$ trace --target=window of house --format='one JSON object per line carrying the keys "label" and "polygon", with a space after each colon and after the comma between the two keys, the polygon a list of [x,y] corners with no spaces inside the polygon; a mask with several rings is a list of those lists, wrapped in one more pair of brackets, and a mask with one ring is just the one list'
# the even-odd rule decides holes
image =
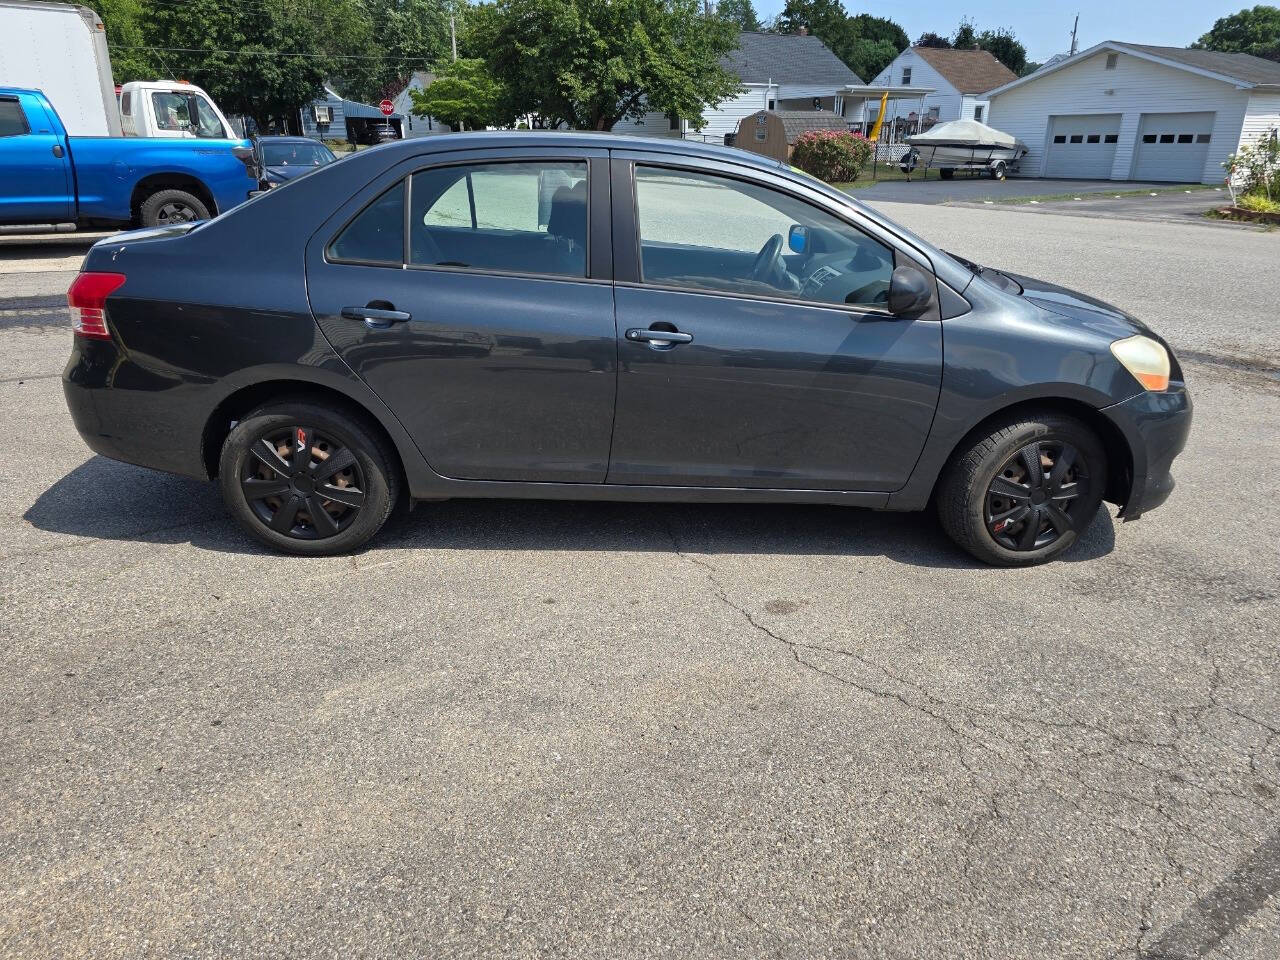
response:
{"label": "window of house", "polygon": [[774,111],[776,108],[776,101],[772,98],[768,100],[767,109],[770,111]]}
{"label": "window of house", "polygon": [[676,114],[673,113],[666,115],[669,123],[669,130],[674,131],[679,131],[681,126],[680,121],[680,117]]}
{"label": "window of house", "polygon": [[328,250],[329,260],[399,266],[404,262],[404,182],[402,181],[385,192],[361,211],[338,235],[331,243]]}
{"label": "window of house", "polygon": [[1196,143],[1201,144],[1206,144],[1211,142],[1211,135],[1207,133],[1202,133],[1197,135],[1196,139]]}
{"label": "window of house", "polygon": [[17,136],[24,135],[28,132],[28,128],[23,110],[17,101],[0,99],[0,137]]}
{"label": "window of house", "polygon": [[1179,134],[1177,141],[1180,144],[1191,144],[1194,140],[1194,136],[1191,134]]}
{"label": "window of house", "polygon": [[1070,143],[1075,144],[1079,144],[1083,142],[1083,135],[1078,134],[1070,136]]}
{"label": "window of house", "polygon": [[902,85],[910,85],[912,76],[912,68],[908,66],[904,66],[902,72]]}
{"label": "window of house", "polygon": [[409,240],[409,264],[423,266],[452,266],[487,271],[579,277],[587,275],[587,166],[585,162],[537,161],[438,167],[413,173],[410,193]]}
{"label": "window of house", "polygon": [[837,218],[790,195],[761,186],[705,173],[637,166],[635,182],[643,283],[708,291],[862,306],[884,306],[894,263],[893,250]]}
{"label": "window of house", "polygon": [[1105,66],[1105,69],[1110,70],[1116,69],[1119,54],[1113,53],[1107,55]]}
{"label": "window of house", "polygon": [[1142,142],[1148,144],[1152,144],[1157,142],[1157,136],[1154,134],[1144,134],[1142,138]]}
{"label": "window of house", "polygon": [[1065,135],[1055,135],[1052,141],[1056,144],[1065,144],[1067,139]]}
{"label": "window of house", "polygon": [[1162,144],[1169,144],[1173,143],[1175,138],[1173,134],[1161,134],[1158,141]]}
{"label": "window of house", "polygon": [[974,109],[974,120],[978,122],[982,122],[984,113],[984,105],[976,105]]}
{"label": "window of house", "polygon": [[1104,138],[1104,143],[1109,144],[1114,144],[1118,143],[1118,134],[1107,134]]}
{"label": "window of house", "polygon": [[1086,142],[1090,144],[1098,144],[1101,140],[1101,136],[1097,134],[1093,134],[1087,136]]}

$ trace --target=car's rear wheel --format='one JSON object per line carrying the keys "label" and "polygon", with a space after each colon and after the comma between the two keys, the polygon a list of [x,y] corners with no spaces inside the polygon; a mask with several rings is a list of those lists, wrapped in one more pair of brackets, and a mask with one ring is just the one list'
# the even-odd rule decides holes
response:
{"label": "car's rear wheel", "polygon": [[1007,167],[1005,161],[997,161],[991,169],[991,174],[993,179],[999,181],[1005,180],[1007,176]]}
{"label": "car's rear wheel", "polygon": [[176,189],[160,190],[146,198],[140,206],[139,219],[144,227],[152,227],[206,220],[210,218],[209,210],[201,200],[186,191]]}
{"label": "car's rear wheel", "polygon": [[310,403],[285,401],[257,408],[236,425],[224,443],[219,464],[222,495],[235,518],[246,531],[277,550],[306,555],[325,555],[350,551],[364,544],[382,528],[398,496],[399,479],[394,456],[374,427],[352,416]]}
{"label": "car's rear wheel", "polygon": [[936,500],[942,526],[957,544],[982,561],[999,566],[1023,566],[1045,562],[1068,550],[1095,518],[1104,491],[1107,468],[1105,452],[1094,431],[1075,418],[1048,412],[1016,418],[994,426],[992,430],[961,450],[945,474]]}

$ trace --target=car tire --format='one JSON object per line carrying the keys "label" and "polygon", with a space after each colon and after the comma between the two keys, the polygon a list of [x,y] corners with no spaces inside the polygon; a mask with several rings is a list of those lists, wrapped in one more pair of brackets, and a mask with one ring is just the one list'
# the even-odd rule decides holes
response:
{"label": "car tire", "polygon": [[997,181],[1004,181],[1007,176],[1007,167],[1004,161],[997,161],[992,168],[992,178]]}
{"label": "car tire", "polygon": [[[310,556],[340,554],[360,548],[381,529],[400,496],[400,476],[396,454],[374,425],[363,418],[305,400],[280,400],[255,409],[234,426],[221,448],[219,481],[224,500],[241,528],[277,551]],[[309,455],[302,455],[301,437],[308,437]],[[344,467],[335,473],[323,472],[339,461]],[[270,448],[274,446],[278,462],[272,460]]]}
{"label": "car tire", "polygon": [[210,219],[210,213],[207,207],[200,199],[188,192],[176,189],[165,189],[152,194],[143,201],[139,210],[139,219],[143,227],[152,227]]}
{"label": "car tire", "polygon": [[944,474],[935,500],[942,528],[962,548],[984,563],[1006,567],[1035,565],[1053,559],[1072,547],[1096,516],[1106,484],[1107,465],[1104,447],[1092,429],[1075,418],[1048,411],[1021,415],[998,424],[962,445]]}

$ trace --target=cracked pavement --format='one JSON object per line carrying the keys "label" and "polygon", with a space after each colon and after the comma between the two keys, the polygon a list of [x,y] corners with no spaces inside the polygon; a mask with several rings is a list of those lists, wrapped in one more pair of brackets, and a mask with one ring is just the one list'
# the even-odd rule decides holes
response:
{"label": "cracked pavement", "polygon": [[234,529],[211,486],[91,457],[70,427],[58,380],[70,334],[54,315],[69,265],[31,253],[21,274],[0,272],[0,491],[0,957],[505,956],[1274,958],[1280,951],[1280,359],[1276,347],[1280,235],[1192,225],[1096,221],[986,209],[885,204],[885,212],[962,255],[1090,291],[1147,318],[1181,350],[1198,409],[1171,502],[1133,525],[1105,510],[1066,561],[1018,573],[982,568],[948,545],[932,518],[821,507],[448,502],[420,506],[356,557],[298,560],[263,553]]}

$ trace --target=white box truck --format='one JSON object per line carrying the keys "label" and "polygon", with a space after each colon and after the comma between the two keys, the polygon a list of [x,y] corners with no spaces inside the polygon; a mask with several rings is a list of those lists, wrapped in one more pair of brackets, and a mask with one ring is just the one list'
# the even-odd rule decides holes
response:
{"label": "white box truck", "polygon": [[72,4],[25,2],[21,0],[0,0],[0,85],[41,90],[55,106],[70,136],[122,136],[122,132],[103,23],[93,10]]}
{"label": "white box truck", "polygon": [[69,136],[149,137],[162,138],[232,138],[234,129],[203,89],[190,84],[166,81],[138,81],[125,84],[118,102],[103,23],[95,12],[86,7],[67,3],[31,2],[27,0],[0,0],[0,86],[41,91],[54,106]]}

